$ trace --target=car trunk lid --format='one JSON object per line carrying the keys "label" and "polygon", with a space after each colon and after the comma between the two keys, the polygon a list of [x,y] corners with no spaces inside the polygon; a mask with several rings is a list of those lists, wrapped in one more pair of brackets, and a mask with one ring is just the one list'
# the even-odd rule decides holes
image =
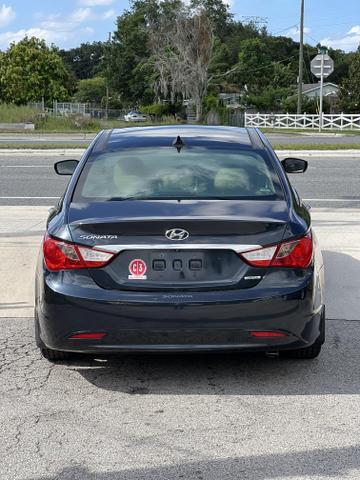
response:
{"label": "car trunk lid", "polygon": [[[110,264],[100,269],[91,269],[91,274],[95,281],[104,288],[159,289],[166,289],[251,287],[259,281],[264,273],[261,269],[255,269],[242,260],[237,253],[282,241],[288,218],[288,207],[284,201],[211,200],[183,201],[146,201],[104,202],[88,204],[71,204],[69,211],[69,227],[74,242],[106,249],[118,254]],[[173,229],[183,229],[190,235],[184,240],[166,238],[165,233]]]}

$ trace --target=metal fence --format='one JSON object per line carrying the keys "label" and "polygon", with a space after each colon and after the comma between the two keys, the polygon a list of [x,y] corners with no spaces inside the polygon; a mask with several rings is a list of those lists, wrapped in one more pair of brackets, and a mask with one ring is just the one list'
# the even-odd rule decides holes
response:
{"label": "metal fence", "polygon": [[[291,114],[255,114],[245,113],[245,127],[252,127],[282,128],[291,129],[320,129],[320,115],[314,114],[303,114],[299,115]],[[345,114],[324,114],[322,117],[322,124],[321,128],[331,130],[356,129],[360,129],[360,114]]]}
{"label": "metal fence", "polygon": [[52,107],[53,108],[47,107],[41,102],[32,102],[27,105],[30,107],[39,110],[50,115],[59,116],[81,116],[102,119],[106,118],[117,119],[123,118],[123,117],[128,111],[123,109],[106,109],[97,107],[87,103],[65,102],[60,102],[54,101]]}
{"label": "metal fence", "polygon": [[84,103],[61,102],[60,102],[54,101],[53,104],[53,112],[55,116],[59,116],[80,115],[85,116],[86,114],[86,104]]}
{"label": "metal fence", "polygon": [[52,108],[47,107],[41,102],[33,102],[28,104],[29,107],[46,112],[46,113],[53,114],[56,116],[86,115],[86,103],[61,102],[53,101],[53,105]]}

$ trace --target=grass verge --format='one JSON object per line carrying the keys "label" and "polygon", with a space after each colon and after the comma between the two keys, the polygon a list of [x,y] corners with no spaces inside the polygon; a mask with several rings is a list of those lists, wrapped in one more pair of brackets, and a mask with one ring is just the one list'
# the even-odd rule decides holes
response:
{"label": "grass verge", "polygon": [[304,144],[290,143],[288,144],[274,144],[272,145],[275,150],[320,150],[318,151],[327,150],[334,150],[332,151],[341,150],[360,150],[360,143],[355,143],[343,144],[345,143],[337,144]]}
{"label": "grass verge", "polygon": [[294,135],[298,135],[306,133],[306,134],[321,135],[322,133],[329,134],[335,134],[349,136],[360,136],[360,129],[356,130],[338,130],[324,129],[321,133],[316,129],[297,129],[275,128],[259,128],[265,134],[277,134]]}

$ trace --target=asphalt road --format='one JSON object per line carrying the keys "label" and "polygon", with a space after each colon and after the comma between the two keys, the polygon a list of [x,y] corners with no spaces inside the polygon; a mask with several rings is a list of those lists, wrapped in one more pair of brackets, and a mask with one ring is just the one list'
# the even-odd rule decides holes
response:
{"label": "asphalt road", "polygon": [[222,355],[194,356],[137,356],[95,360],[85,359],[54,366],[42,359],[34,345],[32,323],[34,267],[48,208],[64,190],[66,179],[55,176],[51,168],[57,157],[15,158],[0,156],[0,191],[2,197],[22,197],[0,199],[0,429],[0,480],[316,480],[358,480],[360,476],[360,406],[359,348],[360,320],[360,223],[359,158],[311,158],[307,174],[291,177],[299,192],[312,206],[313,223],[323,251],[327,286],[327,341],[320,357],[313,361],[286,360],[261,356]]}
{"label": "asphalt road", "polygon": [[[13,144],[18,143],[32,147],[39,145],[50,143],[69,145],[80,147],[88,145],[95,135],[90,133],[54,134],[22,134],[0,133],[0,144]],[[289,144],[293,143],[298,144],[360,144],[360,130],[358,135],[347,135],[339,133],[335,134],[328,132],[319,134],[315,131],[304,134],[300,133],[270,133],[266,135],[273,144]]]}
{"label": "asphalt road", "polygon": [[[66,158],[62,156],[46,156],[46,154],[29,158],[25,156],[2,156],[0,151],[0,205],[52,205],[63,192],[69,177],[61,177],[56,175],[53,168],[54,162]],[[332,206],[339,207],[353,207],[360,206],[360,192],[359,188],[360,170],[359,158],[355,156],[344,158],[340,157],[320,157],[306,158],[309,162],[309,170],[303,175],[291,175],[291,180],[303,199],[314,207]]]}
{"label": "asphalt road", "polygon": [[28,144],[30,148],[33,147],[40,146],[44,144],[52,143],[68,145],[73,145],[76,147],[86,147],[91,141],[94,138],[95,134],[88,134],[84,133],[74,134],[40,134],[2,133],[0,136],[0,144],[15,144],[17,143],[25,145]]}

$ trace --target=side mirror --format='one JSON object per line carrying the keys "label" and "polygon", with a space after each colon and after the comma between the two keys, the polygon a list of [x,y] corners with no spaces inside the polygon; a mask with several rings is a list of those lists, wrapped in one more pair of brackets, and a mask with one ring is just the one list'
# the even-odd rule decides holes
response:
{"label": "side mirror", "polygon": [[74,172],[79,162],[78,160],[63,160],[54,164],[54,168],[56,173],[59,175],[72,175]]}
{"label": "side mirror", "polygon": [[286,173],[292,174],[295,173],[303,173],[307,170],[308,166],[308,162],[302,159],[292,158],[287,158],[281,161],[281,162],[284,169]]}

